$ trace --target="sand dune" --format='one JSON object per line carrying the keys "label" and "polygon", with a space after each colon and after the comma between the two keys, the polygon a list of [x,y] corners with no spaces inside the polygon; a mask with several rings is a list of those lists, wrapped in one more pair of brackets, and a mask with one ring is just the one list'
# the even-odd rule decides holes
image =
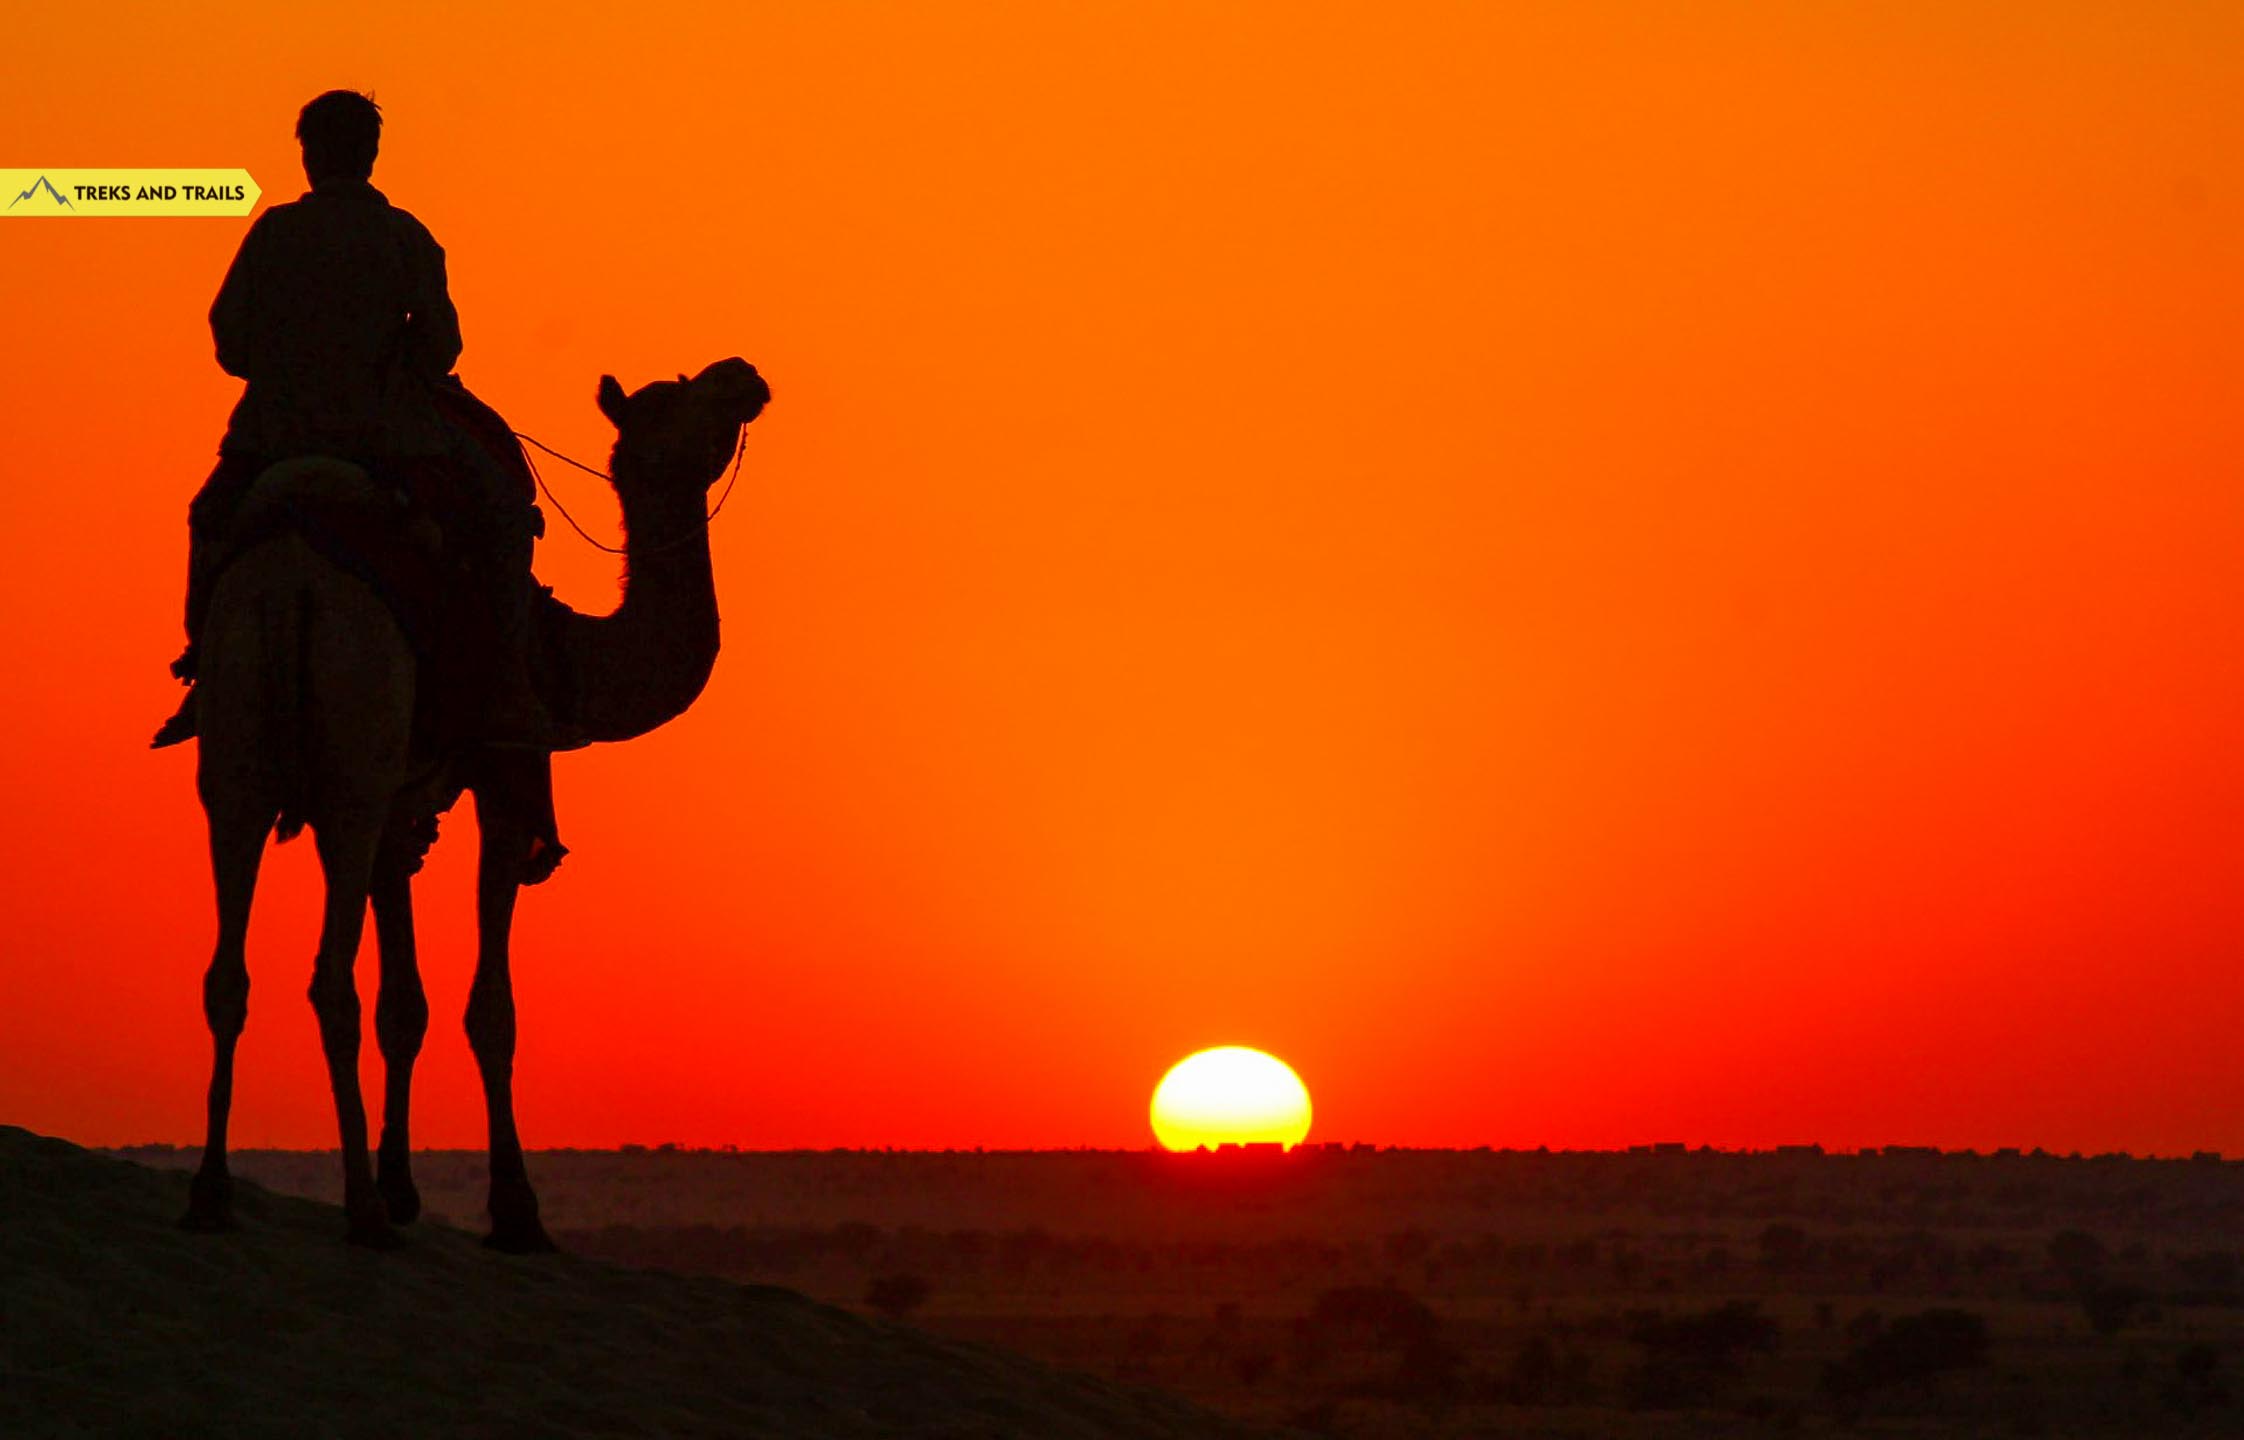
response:
{"label": "sand dune", "polygon": [[1238,1436],[1252,1432],[1167,1397],[1064,1374],[1002,1352],[944,1341],[815,1303],[787,1290],[625,1270],[567,1256],[518,1259],[491,1254],[459,1230],[417,1226],[407,1249],[380,1255],[344,1245],[340,1210],[237,1182],[241,1232],[212,1238],[177,1231],[188,1176],[92,1154],[70,1144],[0,1125],[0,1434],[195,1436],[914,1436],[947,1437]]}

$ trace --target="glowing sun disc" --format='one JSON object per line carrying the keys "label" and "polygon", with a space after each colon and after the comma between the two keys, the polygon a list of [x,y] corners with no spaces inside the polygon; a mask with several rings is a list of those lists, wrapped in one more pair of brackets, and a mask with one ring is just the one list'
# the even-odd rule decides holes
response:
{"label": "glowing sun disc", "polygon": [[1290,1148],[1302,1142],[1310,1129],[1311,1109],[1307,1088],[1288,1065],[1264,1052],[1236,1045],[1199,1051],[1172,1067],[1157,1086],[1151,1102],[1151,1123],[1158,1141],[1169,1150],[1182,1151],[1225,1144],[1278,1143]]}

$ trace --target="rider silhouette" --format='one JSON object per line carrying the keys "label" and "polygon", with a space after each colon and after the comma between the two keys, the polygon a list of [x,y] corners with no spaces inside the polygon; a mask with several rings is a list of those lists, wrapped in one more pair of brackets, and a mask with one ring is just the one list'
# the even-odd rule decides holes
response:
{"label": "rider silhouette", "polygon": [[[446,416],[436,397],[440,387],[465,395],[449,373],[463,348],[457,314],[448,293],[444,252],[424,225],[369,183],[380,137],[380,108],[365,95],[341,89],[320,95],[302,109],[296,127],[310,192],[266,210],[246,234],[209,314],[220,367],[247,382],[219,448],[218,464],[189,507],[190,559],[186,619],[189,642],[173,673],[192,683],[208,595],[223,563],[227,525],[255,478],[273,462],[308,454],[349,460],[403,495],[439,493],[448,538],[467,556],[497,654],[485,668],[478,739],[538,748],[550,725],[530,688],[524,651],[531,594],[528,566],[537,513]],[[193,692],[153,743],[175,744],[194,733]]]}

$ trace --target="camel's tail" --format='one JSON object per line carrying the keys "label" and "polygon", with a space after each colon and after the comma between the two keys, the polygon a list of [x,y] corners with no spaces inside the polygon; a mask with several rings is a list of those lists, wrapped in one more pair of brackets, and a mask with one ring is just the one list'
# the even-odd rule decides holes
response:
{"label": "camel's tail", "polygon": [[301,834],[309,815],[310,692],[313,598],[308,587],[300,587],[273,606],[278,615],[268,614],[264,733],[280,799],[274,837],[283,844]]}

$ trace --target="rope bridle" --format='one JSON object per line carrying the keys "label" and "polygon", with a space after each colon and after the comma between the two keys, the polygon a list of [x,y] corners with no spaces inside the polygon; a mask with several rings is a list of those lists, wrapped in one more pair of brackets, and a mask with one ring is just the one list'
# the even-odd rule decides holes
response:
{"label": "rope bridle", "polygon": [[[538,490],[576,534],[588,544],[605,553],[622,556],[634,553],[644,558],[690,542],[705,532],[724,507],[737,481],[745,451],[746,430],[744,425],[740,430],[729,478],[716,503],[704,515],[698,525],[689,527],[685,532],[658,543],[638,546],[612,546],[595,539],[575,519],[547,485],[533,458],[524,450],[523,456]],[[615,485],[613,474],[592,467],[548,446],[527,433],[509,430],[516,439],[574,467]]]}

